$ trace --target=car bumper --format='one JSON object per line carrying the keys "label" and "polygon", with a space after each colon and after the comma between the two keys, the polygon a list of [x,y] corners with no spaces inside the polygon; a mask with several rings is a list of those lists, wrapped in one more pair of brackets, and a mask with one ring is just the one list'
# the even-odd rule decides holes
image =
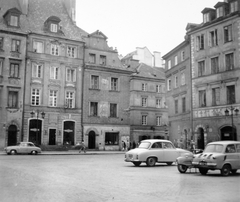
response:
{"label": "car bumper", "polygon": [[218,163],[210,162],[192,162],[192,165],[198,168],[216,168],[217,164]]}

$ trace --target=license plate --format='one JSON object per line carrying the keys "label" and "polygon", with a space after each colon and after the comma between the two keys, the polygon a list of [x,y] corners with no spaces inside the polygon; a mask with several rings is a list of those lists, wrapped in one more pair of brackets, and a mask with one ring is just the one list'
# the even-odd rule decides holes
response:
{"label": "license plate", "polygon": [[129,155],[130,160],[133,156],[132,154],[129,154]]}
{"label": "license plate", "polygon": [[200,165],[206,165],[206,162],[200,162]]}

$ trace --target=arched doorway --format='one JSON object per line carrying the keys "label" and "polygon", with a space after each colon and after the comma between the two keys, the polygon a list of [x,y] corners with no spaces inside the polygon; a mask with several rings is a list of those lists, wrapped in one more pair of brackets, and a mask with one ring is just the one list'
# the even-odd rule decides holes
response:
{"label": "arched doorway", "polygon": [[32,142],[37,145],[41,145],[42,127],[42,120],[38,119],[32,119],[30,120],[29,131],[29,141]]}
{"label": "arched doorway", "polygon": [[91,149],[95,149],[96,147],[96,135],[94,131],[90,131],[88,135],[88,148]]}
{"label": "arched doorway", "polygon": [[197,143],[198,149],[204,149],[204,129],[203,128],[199,128],[198,130],[198,134]]}
{"label": "arched doorway", "polygon": [[8,128],[8,140],[7,145],[9,146],[16,145],[17,143],[17,127],[14,125],[10,125]]}
{"label": "arched doorway", "polygon": [[63,139],[63,144],[65,144],[74,145],[75,143],[74,144],[75,140],[74,142],[75,137],[74,139],[75,129],[75,122],[71,121],[65,121],[64,124],[64,128],[63,132],[64,130]]}
{"label": "arched doorway", "polygon": [[221,140],[237,140],[236,137],[236,129],[231,127],[232,126],[226,126],[222,128],[221,129]]}

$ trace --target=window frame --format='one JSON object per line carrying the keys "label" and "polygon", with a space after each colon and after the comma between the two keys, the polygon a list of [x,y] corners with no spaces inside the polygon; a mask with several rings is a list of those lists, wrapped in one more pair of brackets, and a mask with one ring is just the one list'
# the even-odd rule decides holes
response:
{"label": "window frame", "polygon": [[77,56],[77,47],[75,46],[68,45],[67,48],[67,57],[72,58],[76,58]]}
{"label": "window frame", "polygon": [[147,115],[142,115],[142,125],[147,125]]}
{"label": "window frame", "polygon": [[3,50],[4,46],[4,37],[0,36],[0,50]]}
{"label": "window frame", "polygon": [[198,50],[196,51],[204,50],[205,46],[204,39],[204,37],[205,39],[204,34],[201,34],[195,37],[197,37],[197,44],[195,45],[197,45],[196,49]]}
{"label": "window frame", "polygon": [[66,70],[66,81],[69,82],[73,82],[71,83],[76,82],[76,69],[75,68],[67,67]]}
{"label": "window frame", "polygon": [[162,124],[162,117],[160,116],[156,116],[156,126],[161,126]]}
{"label": "window frame", "polygon": [[178,99],[176,99],[175,98],[174,103],[175,114],[178,114],[179,113],[178,106]]}
{"label": "window frame", "polygon": [[227,104],[235,104],[236,102],[236,89],[235,85],[228,85],[227,87],[226,85],[226,89],[227,93],[226,91],[227,97]]}
{"label": "window frame", "polygon": [[[9,21],[8,25],[14,27],[19,27],[19,15],[11,13],[9,17]],[[11,19],[15,18],[15,20],[14,20]],[[13,21],[14,21],[16,22],[14,23]]]}
{"label": "window frame", "polygon": [[238,11],[238,1],[234,1],[230,2],[230,13],[233,13]]}
{"label": "window frame", "polygon": [[107,64],[107,57],[104,55],[100,55],[99,58],[99,64],[102,65],[106,66]]}
{"label": "window frame", "polygon": [[99,76],[95,75],[91,75],[91,89],[95,89],[98,90],[99,88]]}
{"label": "window frame", "polygon": [[97,117],[99,113],[98,110],[98,102],[90,102],[89,105],[89,116]]}
{"label": "window frame", "polygon": [[167,79],[167,90],[170,91],[171,91],[172,87],[171,89],[171,79]]}
{"label": "window frame", "polygon": [[[19,93],[17,90],[9,90],[8,93],[8,108],[18,108]],[[10,101],[12,101],[11,103],[10,105]]]}
{"label": "window frame", "polygon": [[206,89],[202,89],[204,90],[200,90],[198,91],[199,97],[199,107],[206,107],[207,106],[206,101]]}
{"label": "window frame", "polygon": [[147,107],[147,103],[148,105],[147,101],[147,97],[142,97],[141,100],[141,106],[143,107]]}
{"label": "window frame", "polygon": [[[33,52],[38,53],[44,53],[44,42],[39,40],[33,40]],[[43,47],[39,48],[41,44],[41,46]]]}
{"label": "window frame", "polygon": [[4,61],[1,57],[0,59],[0,76],[3,76],[3,69]]}
{"label": "window frame", "polygon": [[50,66],[50,79],[55,80],[59,80],[59,72],[60,68],[55,66]]}
{"label": "window frame", "polygon": [[35,78],[42,78],[43,72],[43,64],[38,64],[40,63],[33,62],[32,65],[32,77]]}
{"label": "window frame", "polygon": [[225,63],[226,71],[230,71],[234,69],[234,63],[235,65],[234,61],[235,63],[234,58],[234,53],[232,52],[228,53],[226,53],[225,56]]}
{"label": "window frame", "polygon": [[223,27],[224,33],[224,43],[227,43],[233,41],[233,37],[232,24],[228,25],[227,25]]}
{"label": "window frame", "polygon": [[185,113],[186,111],[186,97],[184,95],[182,98],[182,113]]}
{"label": "window frame", "polygon": [[50,89],[49,92],[49,97],[48,106],[51,107],[57,107],[58,94],[58,90],[54,90]]}
{"label": "window frame", "polygon": [[56,44],[51,44],[50,54],[56,56],[60,56],[60,46]]}
{"label": "window frame", "polygon": [[118,107],[117,103],[110,103],[109,106],[109,117],[113,118],[117,118],[118,116]]}
{"label": "window frame", "polygon": [[159,98],[156,98],[156,108],[161,108],[161,100],[163,99]]}
{"label": "window frame", "polygon": [[[10,61],[9,76],[9,78],[20,78],[20,64],[16,62]],[[14,69],[12,69],[13,67],[14,64]],[[13,72],[13,76],[12,74]]]}
{"label": "window frame", "polygon": [[[42,89],[38,88],[32,88],[31,91],[31,106],[40,106],[41,104],[41,93]],[[32,91],[39,91],[34,93],[35,92]]]}
{"label": "window frame", "polygon": [[21,44],[21,40],[16,39],[12,39],[11,50],[13,52],[21,53],[20,52]]}
{"label": "window frame", "polygon": [[201,60],[203,61],[198,61],[198,77],[204,76],[206,74],[205,61],[206,60]]}
{"label": "window frame", "polygon": [[[212,106],[215,106],[220,105],[220,87],[216,87],[212,88]],[[218,92],[216,91],[218,88]]]}
{"label": "window frame", "polygon": [[75,108],[75,91],[67,90],[65,92],[65,108],[71,108],[71,109]]}
{"label": "window frame", "polygon": [[218,56],[216,57],[210,58],[211,62],[211,74],[214,74],[219,73],[219,57]]}
{"label": "window frame", "polygon": [[89,63],[94,64],[96,64],[96,54],[92,53],[89,53]]}
{"label": "window frame", "polygon": [[111,77],[111,91],[119,91],[119,78],[115,77]]}

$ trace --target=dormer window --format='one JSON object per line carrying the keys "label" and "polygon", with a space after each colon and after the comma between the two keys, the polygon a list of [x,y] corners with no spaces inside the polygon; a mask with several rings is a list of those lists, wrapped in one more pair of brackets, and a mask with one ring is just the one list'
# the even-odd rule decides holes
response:
{"label": "dormer window", "polygon": [[58,30],[58,25],[53,23],[51,23],[50,26],[50,30],[51,32],[55,32],[55,34]]}
{"label": "dormer window", "polygon": [[19,21],[21,13],[17,8],[11,8],[13,9],[9,9],[4,15],[5,16],[3,16],[8,26],[17,27],[19,27]]}
{"label": "dormer window", "polygon": [[56,16],[52,16],[50,17],[45,21],[44,26],[44,31],[49,32],[61,34],[63,34],[62,29],[61,31],[61,26],[59,24],[61,20],[57,17]]}
{"label": "dormer window", "polygon": [[219,7],[219,9],[218,7],[216,11],[217,13],[217,18],[224,16],[223,15],[223,7]]}
{"label": "dormer window", "polygon": [[230,3],[230,13],[232,13],[238,11],[238,1],[234,1]]}
{"label": "dormer window", "polygon": [[203,15],[203,19],[204,23],[209,22],[210,21],[209,14],[210,13],[206,13]]}

